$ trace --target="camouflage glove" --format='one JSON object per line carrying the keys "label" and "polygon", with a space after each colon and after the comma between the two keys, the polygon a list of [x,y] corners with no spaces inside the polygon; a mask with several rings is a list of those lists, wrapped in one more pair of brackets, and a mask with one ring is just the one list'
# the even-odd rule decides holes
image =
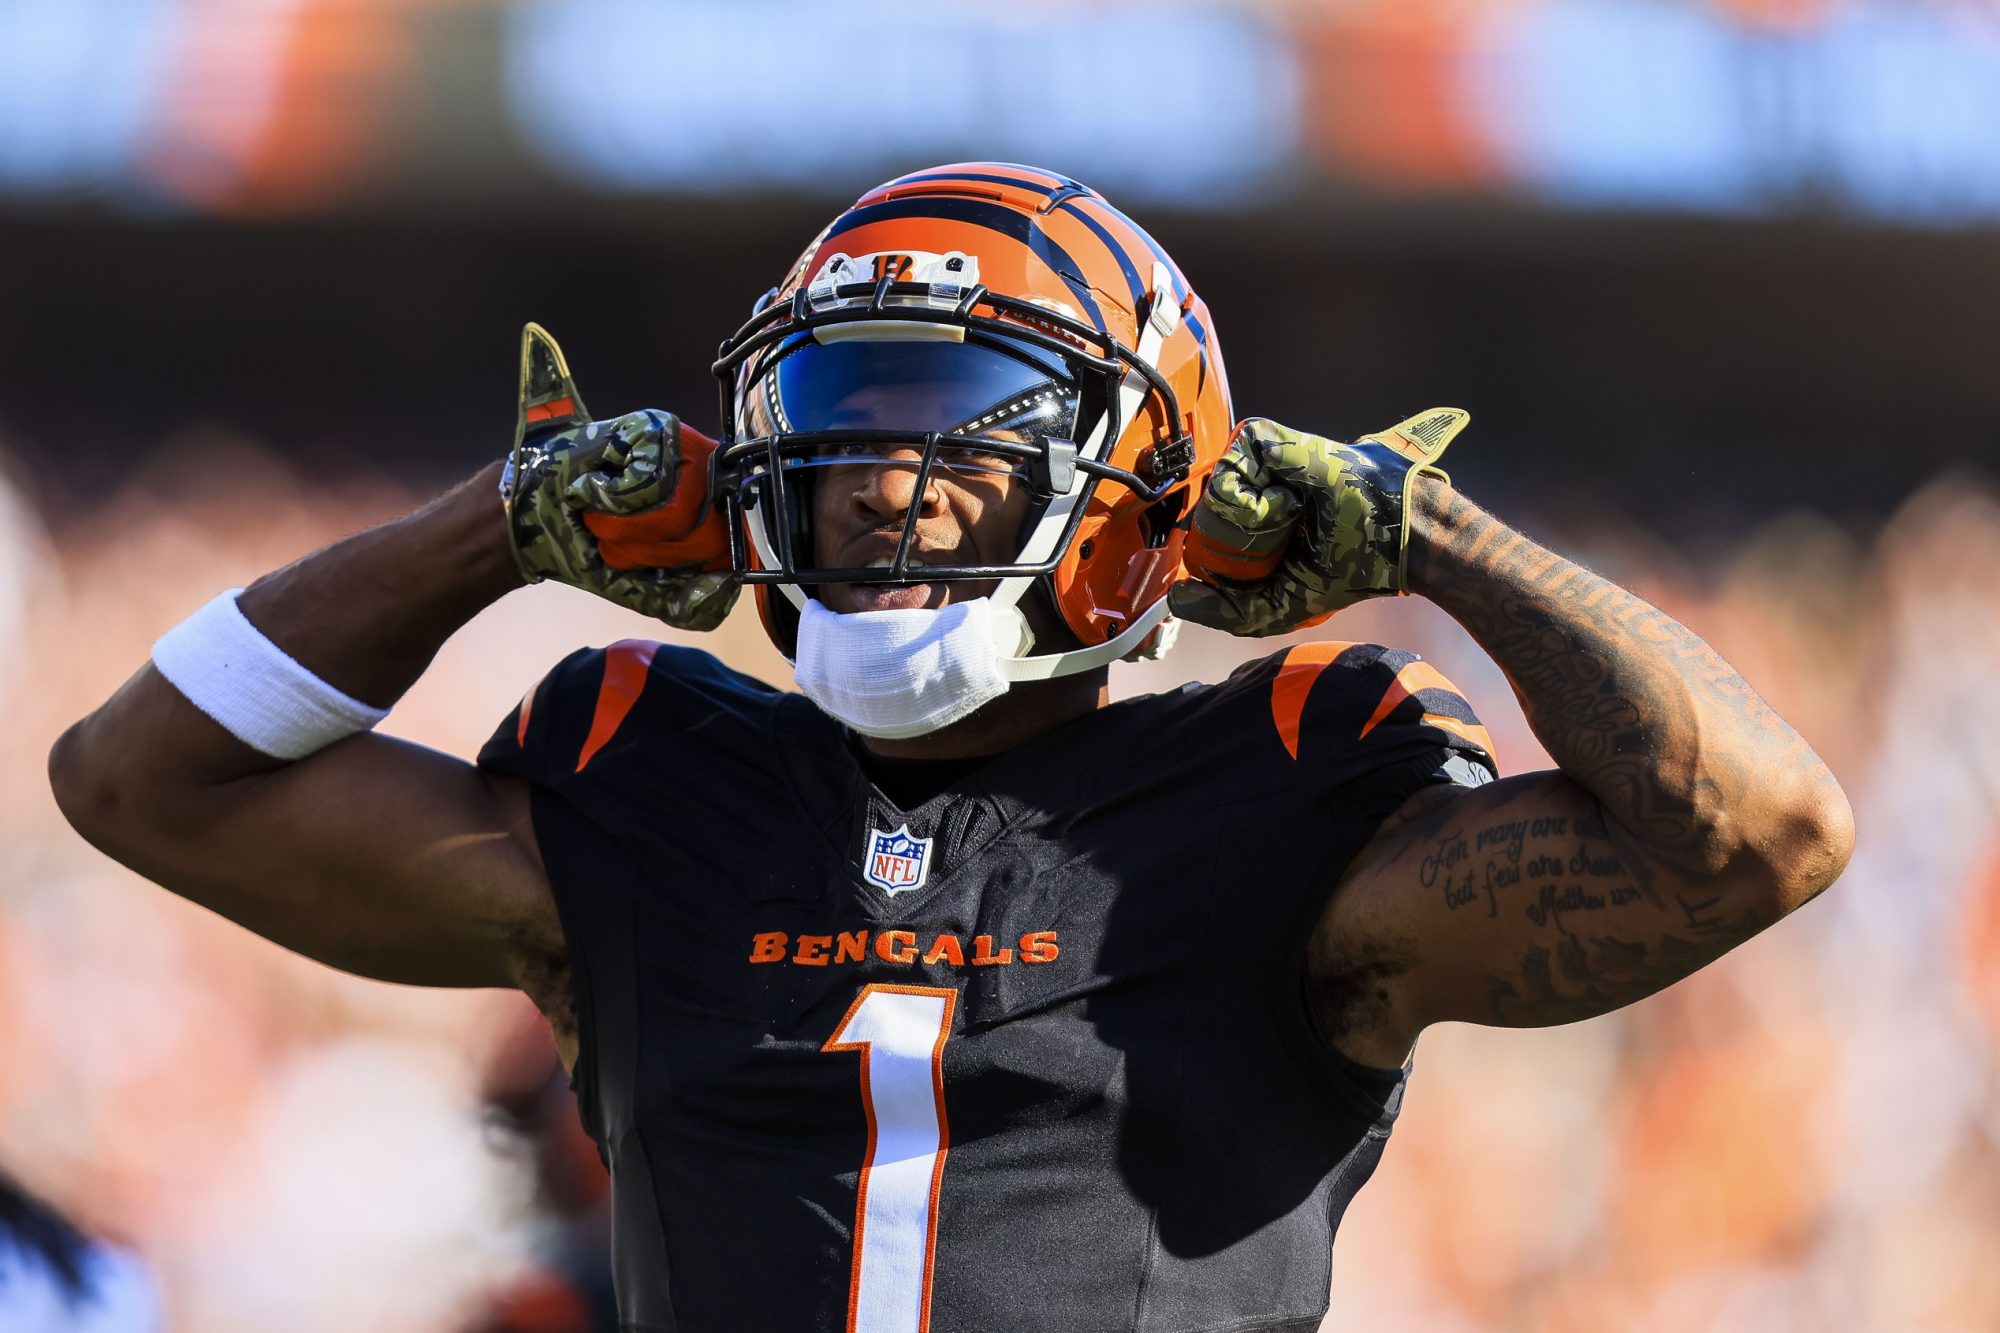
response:
{"label": "camouflage glove", "polygon": [[649,410],[591,423],[559,348],[545,330],[531,323],[523,331],[520,408],[515,447],[500,485],[519,567],[529,583],[552,577],[683,629],[711,630],[725,618],[737,595],[722,516],[706,503],[706,461],[715,444],[663,411]]}
{"label": "camouflage glove", "polygon": [[1446,476],[1432,464],[1469,421],[1468,412],[1438,407],[1348,445],[1257,418],[1240,423],[1195,510],[1183,558],[1195,580],[1175,584],[1169,595],[1173,615],[1242,636],[1272,636],[1310,626],[1363,599],[1402,592],[1406,586],[1408,476],[1413,470]]}

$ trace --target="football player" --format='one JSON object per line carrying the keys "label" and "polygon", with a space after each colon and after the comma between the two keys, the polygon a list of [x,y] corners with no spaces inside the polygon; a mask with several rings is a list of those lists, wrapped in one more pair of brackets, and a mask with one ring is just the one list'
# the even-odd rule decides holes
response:
{"label": "football player", "polygon": [[[1454,488],[1435,464],[1466,414],[1439,408],[1349,444],[1234,414],[1211,314],[1158,244],[1099,194],[1053,172],[963,163],[889,181],[833,220],[720,352],[718,437],[657,410],[592,422],[555,344],[531,325],[523,348],[520,431],[511,457],[418,511],[225,594],[158,642],[151,663],[58,743],[51,766],[62,808],[96,845],[159,883],[300,952],[358,974],[426,985],[521,987],[549,1017],[614,1185],[616,1289],[626,1327],[649,1330],[1312,1330],[1327,1307],[1332,1233],[1391,1131],[1417,1035],[1434,1023],[1563,1024],[1631,1003],[1698,969],[1824,889],[1850,854],[1849,807],[1818,757],[1701,638],[1640,598],[1518,534]],[[777,691],[694,649],[633,640],[573,654],[530,691],[472,764],[368,732],[456,627],[524,580],[560,579],[692,631],[713,627],[747,586],[799,689]],[[1367,597],[1426,595],[1456,618],[1507,673],[1555,769],[1498,778],[1485,730],[1452,682],[1408,651],[1315,638],[1222,681],[1110,704],[1108,666],[1167,648],[1176,617],[1251,636],[1292,632]]]}

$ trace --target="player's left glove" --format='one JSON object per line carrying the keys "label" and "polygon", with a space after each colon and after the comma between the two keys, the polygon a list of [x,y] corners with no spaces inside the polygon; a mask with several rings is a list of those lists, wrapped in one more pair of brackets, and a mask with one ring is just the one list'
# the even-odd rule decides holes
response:
{"label": "player's left glove", "polygon": [[591,422],[559,348],[545,330],[532,323],[524,328],[517,441],[500,484],[518,563],[528,582],[547,578],[577,586],[684,630],[712,630],[724,619],[737,597],[723,517],[708,501],[707,460],[716,445],[669,413],[648,409],[605,421]]}
{"label": "player's left glove", "polygon": [[1239,424],[1194,513],[1182,559],[1197,581],[1178,582],[1169,593],[1174,615],[1241,636],[1277,635],[1312,625],[1359,601],[1405,590],[1410,473],[1445,475],[1434,463],[1469,420],[1468,412],[1437,407],[1349,445],[1254,417]]}

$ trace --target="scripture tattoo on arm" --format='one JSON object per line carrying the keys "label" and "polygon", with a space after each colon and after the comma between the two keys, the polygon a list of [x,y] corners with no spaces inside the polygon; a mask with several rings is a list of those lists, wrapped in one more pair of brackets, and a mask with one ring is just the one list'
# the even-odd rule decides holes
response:
{"label": "scripture tattoo on arm", "polygon": [[[1339,930],[1325,930],[1316,942],[1315,999],[1322,1021],[1334,1035],[1389,1017],[1386,980],[1406,971],[1425,974],[1427,1020],[1443,1017],[1506,1026],[1541,1026],[1583,1019],[1634,1002],[1689,974],[1771,923],[1778,914],[1752,896],[1735,901],[1718,889],[1693,888],[1681,875],[1622,854],[1594,798],[1559,772],[1512,777],[1469,792],[1440,787],[1413,800],[1380,834],[1370,854],[1389,866],[1415,867],[1415,880],[1373,895],[1388,917],[1359,923],[1350,914],[1369,905],[1356,902]],[[1384,942],[1404,933],[1400,949]]]}
{"label": "scripture tattoo on arm", "polygon": [[1425,486],[1416,501],[1410,584],[1452,614],[1505,671],[1557,771],[1515,776],[1474,789],[1439,788],[1419,795],[1385,825],[1345,878],[1315,936],[1309,980],[1329,1035],[1395,1060],[1426,1023],[1454,1019],[1518,1026],[1571,1022],[1635,1001],[1695,971],[1816,894],[1838,874],[1851,847],[1851,817],[1837,784],[1814,752],[1706,642],[1640,597],[1537,545],[1439,483]]}
{"label": "scripture tattoo on arm", "polygon": [[1530,725],[1561,771],[1600,800],[1612,840],[1689,873],[1713,873],[1733,849],[1775,840],[1801,812],[1844,803],[1833,777],[1810,747],[1713,648],[1679,622],[1629,591],[1541,547],[1443,485],[1425,488],[1420,522],[1425,537],[1412,545],[1412,583],[1463,625],[1513,681]]}

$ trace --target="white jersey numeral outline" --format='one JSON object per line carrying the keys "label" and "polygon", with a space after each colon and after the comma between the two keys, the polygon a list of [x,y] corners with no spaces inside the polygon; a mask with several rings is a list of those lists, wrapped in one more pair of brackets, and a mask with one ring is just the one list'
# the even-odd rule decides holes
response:
{"label": "white jersey numeral outline", "polygon": [[860,1090],[867,1121],[867,1150],[859,1175],[847,1333],[928,1333],[939,1194],[949,1142],[941,1059],[951,1032],[957,992],[948,988],[871,984],[862,990],[821,1050],[860,1052]]}

